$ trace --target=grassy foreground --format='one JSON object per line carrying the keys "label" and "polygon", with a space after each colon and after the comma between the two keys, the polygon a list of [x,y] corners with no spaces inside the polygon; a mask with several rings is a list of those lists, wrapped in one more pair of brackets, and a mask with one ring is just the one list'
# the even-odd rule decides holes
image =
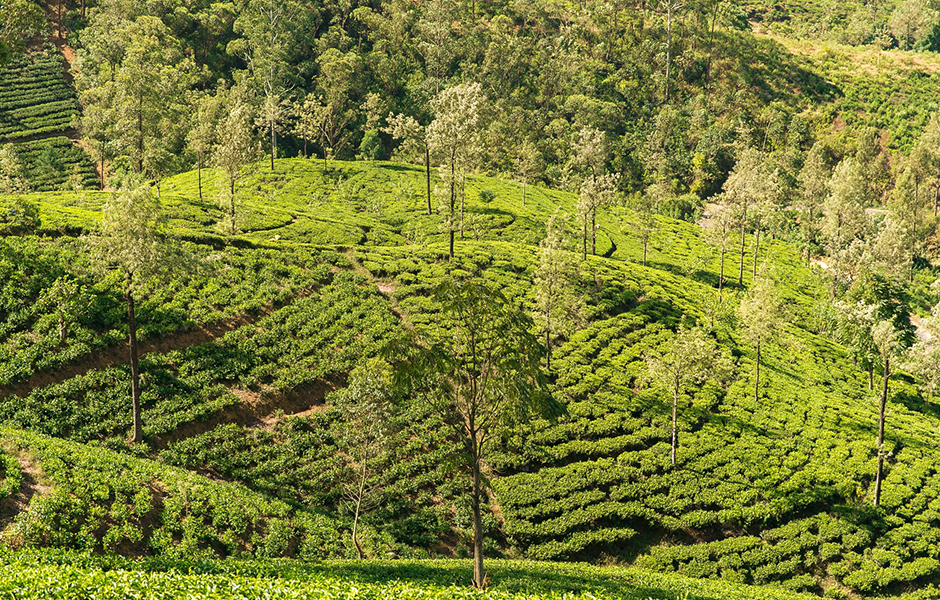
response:
{"label": "grassy foreground", "polygon": [[485,592],[477,592],[466,586],[471,574],[470,562],[453,560],[333,561],[313,564],[296,561],[224,561],[176,562],[153,559],[133,560],[86,555],[46,553],[14,553],[0,557],[0,596],[7,598],[151,598],[224,599],[260,598],[273,599],[312,598],[334,599],[437,598],[521,599],[525,598],[572,599],[681,599],[686,600],[803,599],[809,596],[772,588],[760,588],[717,581],[706,581],[621,567],[597,567],[578,564],[496,560],[486,563],[493,585]]}

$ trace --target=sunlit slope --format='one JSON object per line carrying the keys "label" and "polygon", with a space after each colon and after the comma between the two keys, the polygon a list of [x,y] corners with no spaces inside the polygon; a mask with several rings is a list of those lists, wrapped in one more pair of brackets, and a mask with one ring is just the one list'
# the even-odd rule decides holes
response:
{"label": "sunlit slope", "polygon": [[[645,268],[634,212],[612,206],[598,211],[597,255],[581,263],[576,289],[585,302],[584,324],[560,341],[553,367],[557,395],[568,407],[568,416],[513,433],[489,463],[494,494],[487,526],[495,541],[491,551],[542,559],[619,559],[660,571],[746,583],[775,584],[816,593],[899,594],[940,580],[934,529],[940,492],[935,409],[921,401],[904,375],[892,381],[887,432],[890,460],[881,509],[872,509],[877,403],[841,347],[819,336],[817,302],[828,294],[790,244],[762,241],[757,264],[774,279],[785,308],[785,324],[764,351],[761,383],[754,399],[754,349],[742,338],[733,310],[751,279],[754,239],[746,237],[743,286],[738,286],[738,248],[726,256],[724,303],[717,303],[718,253],[698,225],[658,217]],[[216,174],[203,171],[203,200],[199,202],[195,172],[170,179],[160,189],[171,235],[188,240],[192,253],[224,268],[154,293],[147,324],[173,308],[171,324],[154,330],[154,341],[224,321],[230,326],[210,337],[153,351],[145,360],[147,444],[131,451],[230,481],[310,510],[341,512],[335,437],[341,426],[329,405],[329,390],[345,386],[345,373],[373,355],[402,327],[434,327],[437,308],[432,290],[449,276],[481,276],[529,311],[535,308],[534,280],[545,221],[559,209],[569,217],[573,257],[582,248],[575,195],[529,187],[522,205],[522,186],[499,178],[471,177],[467,184],[463,239],[458,236],[455,260],[448,263],[442,213],[426,214],[422,168],[386,163],[331,163],[326,176],[319,161],[281,160],[272,175],[261,166],[243,181],[233,238],[218,229]],[[386,474],[399,500],[368,519],[376,534],[367,544],[368,552],[461,553],[467,528],[460,479],[448,470],[450,448],[423,414],[417,433]],[[8,422],[58,438],[108,446],[126,455],[125,366],[92,366],[78,375],[59,369],[80,360],[86,348],[67,361],[35,362],[28,374],[12,377],[18,393],[0,400],[0,411]],[[647,385],[645,357],[670,338],[681,323],[709,328],[734,362],[729,384],[709,383],[680,400],[678,465],[669,462],[670,401]],[[11,266],[26,257],[80,277],[83,243],[68,236],[94,228],[104,194],[39,194],[44,229],[60,237],[4,239],[4,258]],[[51,312],[35,301],[53,281],[38,266],[26,272],[4,335],[25,345]],[[79,328],[100,347],[120,349],[122,329],[115,311],[108,339],[95,336],[94,319]],[[116,283],[101,282],[94,301],[119,310]],[[218,294],[204,307],[205,288]]]}

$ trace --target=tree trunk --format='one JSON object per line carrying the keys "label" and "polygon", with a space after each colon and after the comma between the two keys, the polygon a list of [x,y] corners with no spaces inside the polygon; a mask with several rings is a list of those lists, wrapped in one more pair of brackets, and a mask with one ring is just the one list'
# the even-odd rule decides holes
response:
{"label": "tree trunk", "polygon": [[868,373],[867,383],[868,391],[872,391],[873,387],[873,364],[868,364],[867,375]]}
{"label": "tree trunk", "polygon": [[671,50],[672,28],[672,5],[670,4],[667,8],[667,35],[666,54],[665,77],[664,104],[668,104],[670,95],[669,92],[670,90],[669,85],[671,65]]}
{"label": "tree trunk", "polygon": [[272,117],[270,124],[271,150],[270,167],[272,172],[276,171],[275,170],[275,165],[274,164],[276,148],[276,135],[274,119]]}
{"label": "tree trunk", "polygon": [[425,150],[426,170],[426,187],[427,209],[427,214],[430,215],[432,214],[431,194],[431,183],[430,160],[430,153],[429,148],[427,145]]}
{"label": "tree trunk", "polygon": [[449,230],[449,261],[453,263],[454,255],[455,227],[454,229],[455,197],[456,192],[455,187],[455,172],[454,157],[452,152],[451,161],[450,187]]}
{"label": "tree trunk", "polygon": [[582,239],[582,261],[586,260],[587,252],[587,226],[588,217],[587,213],[583,213]]}
{"label": "tree trunk", "polygon": [[875,496],[874,505],[879,507],[881,492],[881,485],[883,474],[883,464],[884,460],[883,447],[885,423],[885,414],[888,385],[888,381],[890,374],[890,367],[889,360],[886,356],[884,360],[884,370],[882,390],[880,399],[878,435],[877,446],[878,458],[875,487]]}
{"label": "tree trunk", "polygon": [[551,355],[550,332],[550,325],[547,325],[545,334],[546,356],[546,371],[550,371],[551,367]]}
{"label": "tree trunk", "polygon": [[756,274],[758,258],[759,246],[760,228],[758,227],[755,231],[755,240],[753,260],[752,269],[752,281],[756,278]]}
{"label": "tree trunk", "polygon": [[596,208],[591,208],[591,232],[592,240],[591,245],[592,255],[597,256],[596,249]]}
{"label": "tree trunk", "polygon": [[760,364],[760,356],[761,344],[759,341],[756,345],[756,354],[755,375],[754,398],[755,403],[758,402],[759,392]]}
{"label": "tree trunk", "polygon": [[230,178],[230,229],[231,235],[235,235],[236,231],[235,222],[235,180]]}
{"label": "tree trunk", "polygon": [[673,391],[672,420],[671,445],[671,463],[674,467],[676,463],[677,435],[677,410],[679,391],[677,384]]}
{"label": "tree trunk", "polygon": [[460,188],[460,219],[459,223],[460,233],[460,239],[463,240],[464,238],[464,225],[465,203],[465,177],[463,174],[462,176]]}
{"label": "tree trunk", "polygon": [[739,283],[739,286],[743,285],[743,272],[744,264],[745,242],[746,211],[746,206],[741,219],[741,229],[740,236],[741,240],[740,245]]}
{"label": "tree trunk", "polygon": [[143,442],[140,397],[138,355],[136,333],[135,308],[132,287],[132,276],[128,273],[125,278],[125,288],[128,316],[129,338],[129,354],[131,369],[131,386],[133,421],[133,433],[127,443]]}
{"label": "tree trunk", "polygon": [[356,501],[353,526],[352,531],[352,538],[357,554],[358,560],[363,560],[364,556],[362,548],[357,536],[358,528],[358,523],[360,516],[361,506],[366,480],[367,468],[364,460],[361,469],[361,474]]}
{"label": "tree trunk", "polygon": [[[473,526],[473,586],[477,589],[484,589],[486,584],[483,568],[483,542],[481,496],[482,490],[479,453],[474,449],[472,459],[472,475],[473,479],[472,500]],[[472,441],[475,449],[476,440]]]}
{"label": "tree trunk", "polygon": [[720,250],[720,268],[719,272],[718,293],[719,303],[722,297],[723,281],[724,260],[725,254],[725,250],[723,245]]}

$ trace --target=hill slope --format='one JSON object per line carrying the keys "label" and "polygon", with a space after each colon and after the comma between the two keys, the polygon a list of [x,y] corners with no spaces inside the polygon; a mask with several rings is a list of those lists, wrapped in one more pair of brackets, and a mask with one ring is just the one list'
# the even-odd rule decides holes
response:
{"label": "hill slope", "polygon": [[[818,336],[816,305],[827,292],[790,244],[762,241],[757,260],[766,263],[787,306],[787,325],[761,358],[767,362],[756,402],[753,396],[753,349],[742,339],[730,310],[739,286],[729,283],[723,305],[715,302],[719,257],[699,226],[659,217],[646,268],[632,211],[615,207],[599,212],[597,254],[582,262],[577,289],[586,302],[586,323],[556,350],[555,385],[569,416],[516,432],[490,462],[493,551],[534,558],[619,559],[652,569],[743,583],[772,584],[819,593],[877,595],[910,592],[940,581],[940,554],[934,541],[940,490],[934,412],[903,378],[892,383],[887,442],[892,453],[880,510],[870,508],[875,459],[876,402],[841,347]],[[122,442],[129,422],[118,281],[92,279],[83,268],[84,241],[69,236],[93,228],[103,197],[97,193],[36,195],[46,236],[0,239],[0,268],[16,274],[18,285],[4,287],[1,413],[8,424],[86,446],[9,431],[9,443],[119,464],[129,452],[234,482],[266,495],[291,533],[302,530],[295,520],[318,509],[342,515],[343,466],[335,446],[342,427],[327,395],[401,327],[432,327],[437,309],[429,292],[449,276],[485,278],[525,308],[534,307],[533,279],[544,223],[556,209],[571,215],[575,196],[531,187],[523,207],[520,186],[484,176],[468,179],[463,238],[453,264],[447,262],[440,215],[424,215],[421,170],[391,163],[335,163],[325,175],[321,162],[279,160],[275,174],[257,166],[244,185],[236,220],[241,233],[228,239],[214,228],[222,214],[211,201],[197,202],[194,173],[173,177],[161,190],[172,234],[189,242],[188,251],[210,267],[166,287],[152,286],[139,320],[151,352],[145,360],[144,419],[148,443],[129,448]],[[368,553],[464,554],[468,531],[463,479],[448,468],[453,450],[427,413],[414,414],[414,435],[380,477],[390,495],[371,516]],[[725,388],[710,384],[681,399],[678,465],[669,465],[669,411],[671,403],[644,384],[645,356],[671,338],[678,323],[697,321],[709,326],[734,363],[734,383]],[[298,555],[303,541],[276,546],[261,539],[235,543],[222,530],[199,543],[147,529],[126,550],[173,556],[194,548],[217,554]],[[139,534],[89,508],[100,526],[85,528],[68,503],[56,503],[39,494],[30,499],[51,522],[74,523],[83,547],[101,548]],[[85,308],[64,344],[55,336],[55,303],[37,302],[59,276],[76,277],[87,285]],[[138,485],[145,473],[180,473],[154,462],[131,470]],[[76,543],[38,536],[21,543],[75,547]],[[745,288],[751,281],[753,238],[746,238]],[[322,526],[342,532],[345,517],[323,516]],[[349,544],[334,542],[324,553],[347,555]],[[28,517],[7,517],[8,533]],[[726,257],[726,274],[738,265],[735,255]],[[216,193],[210,171],[204,197]]]}

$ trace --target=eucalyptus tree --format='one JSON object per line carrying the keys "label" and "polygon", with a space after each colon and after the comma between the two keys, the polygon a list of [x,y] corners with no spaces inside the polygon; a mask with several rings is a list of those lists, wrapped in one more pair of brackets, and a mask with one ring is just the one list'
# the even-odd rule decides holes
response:
{"label": "eucalyptus tree", "polygon": [[914,329],[910,319],[911,310],[909,294],[903,286],[889,278],[877,273],[868,273],[858,279],[846,295],[846,303],[853,303],[861,309],[866,309],[871,316],[867,343],[882,368],[882,384],[879,396],[879,407],[877,449],[877,467],[874,503],[876,507],[880,503],[885,454],[884,449],[884,437],[886,417],[886,405],[888,397],[888,385],[893,361],[900,360],[907,349],[911,347],[915,340]]}
{"label": "eucalyptus tree", "polygon": [[619,179],[619,174],[612,174],[608,173],[595,178],[586,178],[581,186],[577,205],[582,221],[582,260],[586,259],[589,235],[591,240],[591,254],[596,256],[596,231],[595,216],[598,208],[612,204],[617,193],[616,186]]}
{"label": "eucalyptus tree", "polygon": [[393,373],[391,367],[381,359],[373,359],[351,371],[349,386],[336,393],[332,400],[334,407],[341,416],[344,427],[338,441],[351,476],[345,480],[342,487],[345,500],[354,516],[351,537],[359,559],[364,559],[364,551],[357,534],[362,515],[381,505],[385,495],[385,489],[381,481],[384,460],[401,439],[399,412],[392,380]]}
{"label": "eucalyptus tree", "polygon": [[301,32],[298,26],[303,8],[297,0],[249,0],[234,22],[234,31],[242,36],[229,44],[228,51],[241,57],[248,66],[252,82],[263,98],[260,121],[268,131],[271,146],[270,153],[270,169],[274,171],[277,128],[287,111],[286,96],[292,87],[290,54],[299,41]]}
{"label": "eucalyptus tree", "polygon": [[612,201],[618,176],[605,173],[605,166],[608,160],[609,152],[604,132],[589,126],[580,130],[572,146],[572,161],[576,168],[584,173],[582,178],[578,208],[584,219],[584,254],[586,258],[587,235],[589,228],[591,233],[591,253],[596,256],[596,209],[608,204]]}
{"label": "eucalyptus tree", "polygon": [[389,113],[386,127],[382,130],[400,142],[399,150],[406,155],[423,155],[425,167],[427,214],[432,215],[431,190],[431,167],[430,147],[427,135],[427,129],[423,126],[413,117],[402,114]]}
{"label": "eucalyptus tree", "polygon": [[539,244],[539,264],[535,274],[537,324],[544,335],[546,372],[551,370],[552,345],[555,337],[560,334],[568,333],[581,323],[583,308],[583,301],[576,288],[578,277],[578,267],[574,253],[567,251],[565,222],[562,216],[556,211],[546,225],[546,236]]}
{"label": "eucalyptus tree", "polygon": [[782,307],[774,283],[768,275],[761,275],[752,284],[750,288],[741,301],[738,312],[744,336],[755,348],[754,397],[755,403],[759,398],[759,392],[761,357],[762,348],[773,340],[781,326],[782,320],[781,315]]}
{"label": "eucalyptus tree", "polygon": [[101,72],[94,45],[82,59],[82,69],[76,78],[83,111],[81,125],[84,135],[93,140],[102,169],[105,158],[109,157],[139,177],[155,179],[159,190],[160,179],[179,167],[178,161],[184,141],[187,106],[185,95],[195,81],[195,67],[192,59],[184,54],[181,44],[158,17],[142,16],[126,25],[120,34],[124,37],[119,62],[111,64],[111,71]]}
{"label": "eucalyptus tree", "polygon": [[[747,147],[742,151],[740,156],[723,187],[723,195],[728,207],[734,209],[740,229],[740,243],[738,284],[743,285],[744,260],[746,239],[745,235],[749,217],[753,217],[753,213],[758,213],[758,224],[762,213],[775,191],[774,178],[767,168],[766,156],[755,148]],[[756,275],[756,263],[759,244],[759,223],[755,233],[755,256],[754,275]]]}
{"label": "eucalyptus tree", "polygon": [[165,274],[172,269],[172,254],[167,249],[161,236],[161,231],[165,218],[158,201],[145,185],[135,188],[113,193],[103,207],[101,223],[97,235],[91,237],[90,244],[95,262],[102,268],[119,272],[122,278],[127,312],[133,427],[129,443],[143,441],[140,395],[140,375],[138,361],[136,310],[136,301],[148,280]]}
{"label": "eucalyptus tree", "polygon": [[678,440],[677,421],[679,398],[690,386],[699,385],[710,379],[722,381],[729,367],[728,363],[715,340],[700,328],[690,328],[680,327],[678,332],[660,347],[657,354],[646,357],[647,376],[653,384],[670,394],[672,399],[671,428],[671,463],[675,466]]}
{"label": "eucalyptus tree", "polygon": [[[917,377],[917,386],[925,402],[936,398],[940,392],[940,304],[933,307],[930,316],[922,319],[916,340],[904,360],[903,367]],[[938,420],[938,433],[940,433],[940,420]]]}
{"label": "eucalyptus tree", "polygon": [[224,105],[225,99],[224,94],[203,93],[194,95],[191,104],[194,108],[191,118],[191,125],[186,138],[187,147],[195,154],[196,158],[198,195],[201,202],[203,198],[202,169],[214,146],[217,142],[218,124],[225,109]]}
{"label": "eucalyptus tree", "polygon": [[406,393],[435,412],[463,449],[460,458],[471,479],[471,505],[473,520],[473,585],[479,589],[485,586],[482,515],[484,495],[483,463],[507,424],[524,422],[534,415],[550,416],[559,414],[563,410],[552,398],[540,366],[543,349],[532,332],[535,328],[532,320],[501,293],[481,282],[450,282],[438,287],[435,296],[441,307],[435,329],[426,333],[409,333],[391,348],[390,352],[399,362],[396,379]]}
{"label": "eucalyptus tree", "polygon": [[236,184],[241,177],[243,169],[257,158],[257,148],[253,132],[254,115],[250,104],[242,98],[242,92],[238,87],[230,92],[224,113],[217,125],[216,141],[212,149],[212,163],[222,170],[226,178],[227,185],[220,199],[220,206],[226,212],[227,228],[230,235],[236,234]]}
{"label": "eucalyptus tree", "polygon": [[724,204],[715,204],[704,232],[707,240],[718,248],[719,252],[718,297],[720,303],[724,285],[724,270],[725,256],[731,243],[734,232],[735,218],[732,209]]}
{"label": "eucalyptus tree", "polygon": [[[448,231],[449,235],[449,260],[453,260],[454,252],[456,205],[458,189],[458,180],[463,180],[470,169],[476,164],[481,146],[481,134],[486,102],[480,83],[465,83],[442,90],[431,102],[435,118],[427,128],[427,140],[432,152],[441,158],[441,177],[449,189]],[[461,208],[464,201],[461,194]]]}
{"label": "eucalyptus tree", "polygon": [[820,221],[822,217],[822,206],[829,192],[828,186],[831,175],[831,169],[829,165],[829,149],[822,143],[817,141],[806,155],[801,171],[797,177],[797,197],[796,206],[799,212],[799,225],[803,240],[805,257],[808,265],[812,257],[812,250],[820,246],[821,240]]}

